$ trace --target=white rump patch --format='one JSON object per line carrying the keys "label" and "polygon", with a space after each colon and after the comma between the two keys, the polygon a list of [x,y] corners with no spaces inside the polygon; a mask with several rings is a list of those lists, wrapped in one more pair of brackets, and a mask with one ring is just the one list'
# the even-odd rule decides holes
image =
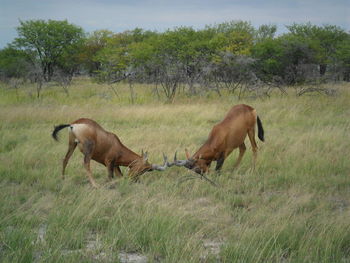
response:
{"label": "white rump patch", "polygon": [[[71,127],[71,132],[74,132],[72,133],[76,136],[74,137],[79,137],[79,136],[84,130],[88,129],[88,125],[84,124],[72,124]],[[75,141],[78,142],[80,141]]]}

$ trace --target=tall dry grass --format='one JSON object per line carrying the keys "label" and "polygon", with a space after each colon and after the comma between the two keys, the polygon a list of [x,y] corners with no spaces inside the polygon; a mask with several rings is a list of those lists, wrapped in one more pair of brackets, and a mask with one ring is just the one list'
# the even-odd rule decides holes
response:
{"label": "tall dry grass", "polygon": [[[71,88],[69,97],[58,87],[48,87],[40,101],[30,97],[32,87],[23,88],[18,95],[3,86],[0,90],[0,258],[1,262],[120,262],[120,252],[136,253],[146,256],[150,262],[350,262],[350,226],[349,221],[350,179],[349,175],[350,133],[350,94],[348,85],[336,85],[338,96],[330,97],[317,94],[302,97],[273,95],[270,99],[247,99],[239,101],[233,96],[216,97],[212,95],[188,98],[180,95],[174,104],[164,104],[152,95],[152,86],[138,86],[136,105],[129,104],[127,87],[120,87],[119,97],[114,96],[108,86],[102,86],[80,79]],[[225,163],[220,176],[214,173],[207,175],[219,185],[215,188],[204,180],[191,179],[189,170],[174,167],[164,172],[146,173],[141,178],[141,183],[133,184],[126,177],[108,184],[106,168],[96,163],[92,165],[93,175],[102,187],[96,190],[91,189],[83,170],[81,153],[75,152],[68,165],[66,180],[60,178],[61,161],[67,149],[67,135],[63,131],[58,144],[49,137],[55,124],[70,122],[81,117],[93,118],[108,130],[115,132],[126,145],[135,151],[148,150],[151,162],[160,163],[164,151],[170,158],[177,149],[180,158],[184,158],[184,148],[194,151],[204,142],[212,126],[221,120],[231,106],[239,103],[246,103],[256,108],[266,130],[266,143],[259,142],[258,166],[255,172],[250,170],[252,157],[249,145],[239,170],[232,170],[237,153],[233,153]],[[206,244],[217,244],[215,249]]]}

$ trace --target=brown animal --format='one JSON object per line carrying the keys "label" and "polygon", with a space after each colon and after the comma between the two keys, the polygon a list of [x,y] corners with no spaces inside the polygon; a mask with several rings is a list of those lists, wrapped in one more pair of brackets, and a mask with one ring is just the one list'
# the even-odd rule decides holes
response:
{"label": "brown animal", "polygon": [[261,121],[258,116],[255,109],[245,104],[242,104],[233,106],[224,119],[219,123],[215,125],[211,131],[207,140],[191,158],[187,150],[185,150],[187,160],[177,160],[175,152],[174,162],[167,165],[170,166],[174,165],[183,166],[199,174],[203,174],[209,171],[209,168],[212,161],[216,161],[216,166],[215,170],[219,171],[222,167],[225,160],[234,149],[239,148],[239,156],[233,168],[237,168],[241,161],[246,149],[244,141],[248,134],[252,147],[253,155],[253,168],[255,168],[258,148],[255,139],[255,125],[257,122],[258,130],[258,136],[261,141],[264,141],[264,132]]}
{"label": "brown animal", "polygon": [[126,166],[130,168],[129,174],[135,182],[138,180],[138,176],[148,171],[158,170],[162,171],[167,168],[166,156],[163,155],[164,159],[164,165],[162,166],[151,164],[148,161],[147,155],[142,152],[141,156],[124,146],[116,135],[103,129],[100,125],[91,119],[81,118],[69,124],[62,124],[55,127],[52,136],[57,142],[58,140],[57,135],[59,131],[69,126],[69,147],[63,162],[62,176],[64,180],[65,168],[77,145],[84,156],[84,165],[87,171],[88,178],[93,187],[98,187],[93,178],[90,166],[90,159],[94,160],[106,166],[108,171],[108,175],[109,179],[113,179],[114,173],[118,176],[123,176],[119,166]]}

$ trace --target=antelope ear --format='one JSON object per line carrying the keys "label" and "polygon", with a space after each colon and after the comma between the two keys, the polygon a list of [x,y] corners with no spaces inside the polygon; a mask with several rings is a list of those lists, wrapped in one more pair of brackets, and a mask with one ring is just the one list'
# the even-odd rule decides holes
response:
{"label": "antelope ear", "polygon": [[190,154],[186,148],[185,150],[186,158],[189,159],[190,159]]}

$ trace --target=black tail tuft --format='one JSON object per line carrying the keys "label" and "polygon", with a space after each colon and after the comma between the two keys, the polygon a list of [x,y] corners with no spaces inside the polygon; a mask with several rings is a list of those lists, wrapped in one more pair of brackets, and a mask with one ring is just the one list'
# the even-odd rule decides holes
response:
{"label": "black tail tuft", "polygon": [[257,119],[258,133],[258,138],[262,141],[264,141],[264,130],[262,124],[262,123],[259,117],[257,115]]}
{"label": "black tail tuft", "polygon": [[54,127],[54,132],[53,130],[52,134],[53,140],[54,138],[57,142],[58,140],[58,139],[57,135],[60,130],[70,126],[70,124],[62,124]]}

